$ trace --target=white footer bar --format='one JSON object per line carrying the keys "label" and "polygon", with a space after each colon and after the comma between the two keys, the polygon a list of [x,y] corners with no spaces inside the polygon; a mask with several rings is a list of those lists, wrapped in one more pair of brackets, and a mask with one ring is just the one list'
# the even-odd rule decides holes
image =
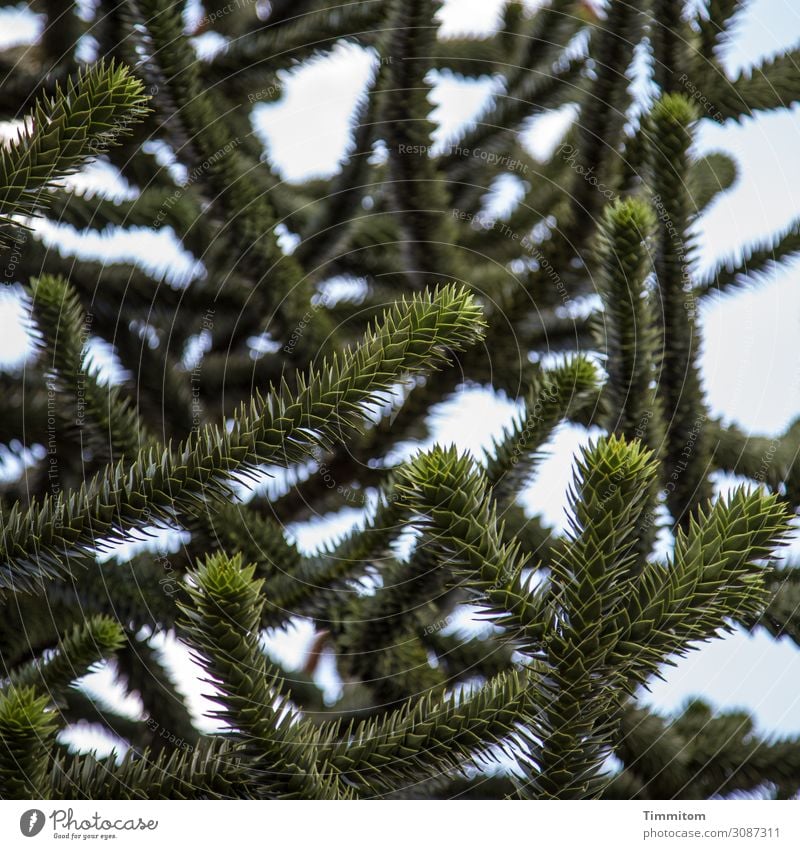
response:
{"label": "white footer bar", "polygon": [[235,849],[248,846],[279,847],[295,846],[312,849],[420,849],[452,846],[458,849],[484,849],[505,844],[523,847],[585,847],[589,849],[628,849],[632,847],[738,847],[745,849],[752,847],[800,848],[800,809],[797,802],[718,801],[714,802],[510,802],[495,801],[411,802],[248,802],[226,801],[191,802],[147,801],[70,802],[0,801],[0,847],[17,847],[76,844],[169,847],[175,849]]}

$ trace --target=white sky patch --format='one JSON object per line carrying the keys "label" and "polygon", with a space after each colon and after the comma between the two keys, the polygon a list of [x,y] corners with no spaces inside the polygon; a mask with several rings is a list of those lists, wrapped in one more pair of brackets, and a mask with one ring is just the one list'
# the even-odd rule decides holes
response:
{"label": "white sky patch", "polygon": [[765,57],[772,56],[785,48],[795,45],[800,39],[800,7],[791,0],[751,0],[745,7],[743,12],[737,17],[730,48],[723,53],[724,59],[723,63],[729,74],[734,74],[753,65]]}
{"label": "white sky patch", "polygon": [[772,114],[761,114],[740,124],[729,122],[722,126],[712,121],[702,121],[697,151],[700,155],[717,150],[729,154],[739,165],[739,180],[717,202],[701,220],[701,262],[705,267],[714,260],[736,254],[743,246],[765,238],[784,228],[798,213],[797,197],[800,190],[800,174],[793,166],[796,156],[796,141],[800,131],[800,106],[790,111]]}
{"label": "white sky patch", "polygon": [[122,759],[129,747],[125,742],[98,724],[82,722],[71,726],[59,732],[58,740],[69,745],[71,751],[82,753],[94,753],[97,758],[103,758],[114,755],[117,761]]}
{"label": "white sky patch", "polygon": [[285,528],[289,536],[303,554],[311,555],[320,552],[324,545],[338,540],[358,526],[363,525],[364,517],[364,510],[346,507],[336,512],[315,518],[307,522],[290,524]]}
{"label": "white sky patch", "polygon": [[0,365],[9,367],[20,366],[33,350],[33,345],[25,329],[27,312],[23,307],[19,295],[19,287],[0,288]]}
{"label": "white sky patch", "polygon": [[577,116],[578,109],[570,103],[559,109],[546,111],[529,122],[523,133],[523,143],[532,155],[541,161],[547,161],[564,138],[565,134]]}
{"label": "white sky patch", "polygon": [[137,192],[129,187],[116,169],[108,161],[100,159],[91,162],[79,172],[66,178],[63,183],[73,191],[90,196],[97,194],[114,201],[131,200],[137,196]]}
{"label": "white sky patch", "polygon": [[344,44],[335,47],[328,59],[312,61],[298,70],[282,74],[283,98],[276,103],[263,103],[254,110],[254,125],[259,136],[264,139],[270,155],[278,165],[280,174],[289,181],[333,175],[339,168],[341,159],[350,140],[351,118],[375,61],[374,53],[356,46]]}
{"label": "white sky patch", "polygon": [[438,124],[434,134],[434,154],[446,150],[457,141],[465,126],[478,119],[485,110],[492,94],[498,90],[497,81],[487,76],[477,78],[464,78],[448,72],[431,73],[430,81],[433,85],[429,100],[435,107],[431,113],[431,120]]}
{"label": "white sky patch", "polygon": [[542,449],[550,455],[541,463],[533,482],[522,495],[520,500],[530,514],[540,514],[545,524],[559,530],[566,528],[567,494],[573,479],[574,461],[579,451],[600,435],[599,428],[589,432],[584,428],[572,425],[563,425],[557,429],[552,438]]}
{"label": "white sky patch", "polygon": [[63,254],[112,262],[132,262],[155,275],[165,275],[170,282],[179,284],[202,273],[202,265],[178,246],[170,229],[153,230],[139,227],[130,229],[114,226],[103,230],[79,231],[68,225],[55,225],[46,220],[36,224],[37,233],[46,246]]}
{"label": "white sky patch", "polygon": [[267,645],[270,652],[274,652],[288,669],[299,669],[307,659],[308,649],[316,633],[314,626],[308,619],[296,619],[285,629],[271,633],[267,639]]}
{"label": "white sky patch", "polygon": [[518,408],[514,402],[496,393],[481,388],[473,389],[465,389],[458,397],[439,406],[433,414],[431,425],[432,441],[437,444],[445,446],[452,444],[456,446],[460,452],[469,451],[476,459],[481,459],[485,451],[491,447],[493,438],[500,434],[504,426],[510,423]]}
{"label": "white sky patch", "polygon": [[0,8],[0,49],[4,50],[21,45],[30,44],[38,39],[43,27],[44,16],[34,14],[21,2],[18,6]]}
{"label": "white sky patch", "polygon": [[172,673],[180,691],[185,698],[188,708],[197,728],[204,732],[208,733],[225,727],[225,723],[208,715],[211,711],[219,710],[219,705],[211,698],[216,692],[215,688],[205,680],[205,674],[201,667],[193,660],[191,650],[171,634],[160,634],[152,640],[152,644],[160,649],[162,657]]}
{"label": "white sky patch", "polygon": [[677,712],[690,697],[700,697],[725,710],[744,708],[755,716],[759,727],[766,732],[778,729],[784,734],[800,734],[800,692],[796,686],[800,676],[800,653],[794,643],[787,638],[776,640],[761,629],[752,635],[741,629],[723,639],[711,641],[677,662],[676,667],[663,669],[664,681],[652,679],[650,693],[642,692],[643,701],[660,711]]}
{"label": "white sky patch", "polygon": [[444,3],[439,16],[441,22],[440,35],[449,37],[489,35],[497,29],[504,4],[504,0],[449,0]]}
{"label": "white sky patch", "polygon": [[755,434],[781,434],[800,413],[800,365],[797,342],[800,334],[800,267],[797,261],[765,283],[761,282],[750,290],[717,297],[702,310],[703,340],[700,360],[708,402],[713,412],[740,425],[746,432]]}
{"label": "white sky patch", "polygon": [[526,189],[525,181],[515,174],[505,173],[496,178],[492,184],[481,213],[481,220],[493,220],[497,218],[502,218],[510,214],[516,206],[524,197]]}
{"label": "white sky patch", "polygon": [[104,663],[100,668],[84,676],[81,680],[87,693],[97,698],[100,706],[109,696],[113,696],[114,704],[118,711],[127,717],[133,719],[138,718],[142,712],[142,703],[139,697],[125,692],[124,688],[115,678],[113,671],[113,663]]}
{"label": "white sky patch", "polygon": [[168,528],[156,526],[148,526],[138,531],[139,537],[108,545],[98,557],[99,562],[116,561],[122,563],[126,562],[135,556],[146,551],[153,551],[164,555],[177,552],[181,544],[189,540],[189,535],[184,532]]}

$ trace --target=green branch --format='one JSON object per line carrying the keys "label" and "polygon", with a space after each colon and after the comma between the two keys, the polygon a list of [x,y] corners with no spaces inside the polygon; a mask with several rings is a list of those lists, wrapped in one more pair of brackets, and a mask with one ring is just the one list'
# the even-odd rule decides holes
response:
{"label": "green branch", "polygon": [[347,439],[396,381],[434,369],[451,354],[481,337],[480,311],[468,294],[453,287],[444,287],[431,296],[423,294],[386,311],[383,322],[367,332],[361,345],[296,378],[298,389],[293,394],[285,384],[264,396],[257,394],[247,409],[242,406],[230,431],[209,425],[176,448],[146,448],[130,465],[118,463],[85,482],[77,493],[44,498],[25,509],[18,505],[0,514],[3,535],[0,586],[30,587],[36,579],[60,574],[67,566],[66,557],[72,552],[90,551],[107,539],[121,539],[128,528],[171,519],[177,511],[229,494],[230,475],[249,470],[262,463],[285,466],[307,458],[318,446],[326,447]]}
{"label": "green branch", "polygon": [[9,147],[0,149],[0,247],[7,247],[11,240],[14,227],[20,226],[14,216],[31,216],[47,205],[49,189],[58,187],[59,181],[75,172],[92,158],[104,152],[130,131],[132,125],[142,120],[147,111],[143,84],[124,67],[101,62],[81,73],[76,80],[69,79],[64,90],[57,85],[55,97],[43,97],[38,100],[23,129]]}

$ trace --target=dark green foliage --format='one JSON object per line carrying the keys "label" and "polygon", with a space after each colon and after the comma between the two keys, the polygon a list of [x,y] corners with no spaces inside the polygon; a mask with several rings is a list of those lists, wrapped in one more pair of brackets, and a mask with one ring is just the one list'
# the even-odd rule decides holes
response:
{"label": "dark green foliage", "polygon": [[614,170],[619,167],[613,156],[618,136],[624,123],[624,114],[629,104],[627,71],[633,59],[633,49],[639,38],[643,16],[635,5],[619,0],[610,0],[605,19],[595,32],[590,45],[590,54],[594,76],[584,95],[577,127],[577,149],[580,154],[578,161],[584,170],[582,174],[576,173],[571,185],[573,218],[573,234],[585,244],[589,222],[596,217],[603,204],[603,194],[584,176],[593,174],[599,183],[614,189]]}
{"label": "dark green foliage", "polygon": [[776,110],[788,107],[797,102],[799,97],[798,88],[800,81],[800,50],[793,50],[764,61],[755,67],[742,72],[731,81],[719,76],[709,82],[709,96],[719,112],[722,119],[730,119],[741,120],[755,112]]}
{"label": "dark green foliage", "polygon": [[532,759],[538,771],[530,772],[524,792],[532,798],[582,798],[597,795],[603,785],[602,771],[616,727],[618,701],[626,686],[626,667],[611,660],[624,632],[620,608],[632,592],[636,551],[636,527],[647,505],[647,496],[656,468],[651,455],[612,437],[588,450],[579,469],[571,499],[573,518],[570,536],[555,553],[545,609],[546,623],[542,652],[546,664],[542,746]]}
{"label": "dark green foliage", "polygon": [[[699,367],[699,305],[712,291],[735,292],[799,253],[797,221],[698,278],[693,265],[697,219],[737,180],[737,164],[724,153],[696,157],[692,146],[703,120],[732,120],[791,104],[798,94],[794,51],[727,79],[720,56],[744,3],[712,0],[694,16],[685,3],[610,1],[598,12],[579,0],[553,0],[536,11],[507,2],[497,33],[447,38],[438,31],[439,2],[272,2],[263,21],[250,3],[187,30],[183,4],[152,0],[77,5],[55,0],[42,5],[49,25],[23,62],[4,58],[0,118],[34,117],[0,157],[0,236],[9,291],[24,305],[33,343],[22,367],[1,367],[0,444],[8,463],[0,487],[0,797],[57,799],[694,798],[747,793],[789,798],[800,790],[799,742],[757,735],[751,717],[692,702],[678,717],[662,717],[638,702],[639,689],[689,651],[737,626],[800,642],[798,568],[772,563],[800,503],[800,421],[778,438],[749,436],[708,412]],[[372,53],[375,64],[352,113],[353,138],[334,176],[287,182],[252,130],[260,103],[282,101],[290,76],[343,44]],[[25,222],[34,214],[90,233],[167,229],[196,267],[184,280],[139,261],[74,258],[49,247]],[[467,385],[519,401],[518,412],[481,458],[429,441],[432,417]],[[592,427],[592,443],[577,456],[565,531],[552,529],[527,493],[559,428]],[[430,94],[439,74],[494,79],[496,90],[476,120],[437,149]],[[197,660],[222,730],[202,734],[161,645],[175,637]],[[576,118],[551,156],[535,158],[521,140],[532,118],[567,105]],[[362,523],[310,554],[298,542],[298,525],[345,508],[362,511]],[[63,181],[97,156],[131,191],[122,201],[64,186]],[[104,729],[128,749],[120,759],[67,751],[59,732],[81,724]],[[302,667],[287,669],[264,639],[304,618],[315,630]],[[142,709],[133,715],[87,692],[82,677],[103,665]],[[628,73],[637,50],[650,45],[649,99],[636,99]],[[502,177],[516,185],[519,198],[498,218],[487,212]],[[714,472],[738,473],[753,483],[715,499]],[[318,671],[322,657],[341,677],[341,693],[323,692]],[[662,515],[675,540],[666,555],[652,554]],[[168,531],[168,550],[151,544],[107,550]],[[195,35],[213,33],[221,49],[201,56]],[[84,64],[88,32],[96,40],[99,62]]]}
{"label": "dark green foliage", "polygon": [[116,653],[115,662],[117,679],[128,691],[139,695],[147,718],[145,725],[149,733],[139,729],[140,738],[135,741],[139,749],[149,746],[152,753],[157,753],[159,749],[179,748],[184,749],[197,744],[200,735],[194,727],[192,718],[183,696],[173,681],[160,654],[148,641],[129,633],[120,651]]}
{"label": "dark green foliage", "polygon": [[114,654],[123,644],[122,630],[117,622],[108,617],[96,616],[73,628],[72,632],[60,640],[52,655],[43,662],[32,662],[12,672],[10,676],[10,684],[16,688],[35,686],[57,701],[70,683],[88,673],[94,664]]}
{"label": "dark green foliage", "polygon": [[497,499],[504,503],[509,501],[530,482],[544,454],[542,449],[559,423],[570,418],[576,418],[596,405],[599,383],[596,367],[586,357],[578,356],[552,369],[543,369],[533,380],[524,402],[524,409],[501,440],[495,442],[487,464],[486,474]]}
{"label": "dark green foliage", "polygon": [[467,455],[459,456],[454,449],[446,451],[437,449],[419,457],[403,471],[402,493],[418,524],[430,532],[425,541],[427,551],[439,562],[445,564],[444,583],[461,585],[502,624],[510,626],[520,640],[534,641],[540,637],[538,612],[521,575],[527,558],[517,542],[505,543],[502,526],[497,516],[497,508],[486,485],[486,480]]}
{"label": "dark green foliage", "polygon": [[682,714],[669,721],[656,714],[627,705],[621,716],[620,743],[616,752],[625,766],[604,791],[607,798],[669,799],[690,799],[749,793],[763,788],[766,780],[769,788],[769,798],[790,798],[796,791],[795,774],[800,753],[800,742],[795,738],[776,740],[763,739],[755,732],[752,718],[744,712],[716,714],[706,703],[696,700],[687,704]]}
{"label": "dark green foliage", "polygon": [[771,599],[769,604],[760,617],[753,617],[751,627],[761,626],[778,638],[785,636],[800,646],[800,571],[794,566],[775,570],[766,580]]}
{"label": "dark green foliage", "polygon": [[223,554],[208,559],[196,574],[197,588],[190,590],[190,603],[184,607],[181,627],[189,643],[198,653],[212,682],[222,691],[218,700],[224,709],[217,714],[239,731],[252,758],[263,792],[278,796],[302,795],[317,798],[336,798],[344,792],[335,777],[329,777],[317,769],[314,742],[287,710],[286,697],[281,693],[280,680],[259,644],[259,627],[263,602],[260,596],[260,585],[253,580],[253,567],[242,568],[240,560],[229,561]]}
{"label": "dark green foliage", "polygon": [[45,276],[31,281],[31,313],[41,334],[38,340],[53,389],[68,398],[75,398],[79,402],[68,413],[63,407],[58,410],[67,428],[74,427],[80,431],[79,437],[82,448],[91,450],[110,462],[121,457],[114,457],[114,451],[129,458],[135,457],[145,436],[140,419],[118,387],[101,385],[86,360],[86,346],[90,327],[87,323],[77,294],[63,278]]}
{"label": "dark green foliage", "polygon": [[251,777],[246,767],[240,764],[236,751],[223,740],[206,740],[196,749],[142,757],[131,751],[113,768],[106,762],[90,756],[67,761],[63,756],[54,766],[48,796],[55,800],[88,799],[183,799],[250,798]]}
{"label": "dark green foliage", "polygon": [[464,763],[476,758],[490,746],[516,735],[523,739],[526,735],[525,725],[532,721],[533,700],[530,680],[525,672],[506,672],[494,677],[476,693],[467,698],[452,696],[443,699],[425,698],[379,720],[344,727],[347,741],[335,744],[323,756],[357,783],[378,789],[403,787],[420,775],[439,776],[443,767],[456,770]]}
{"label": "dark green foliage", "polygon": [[660,446],[660,426],[654,389],[655,365],[659,341],[646,281],[654,262],[650,252],[650,239],[656,223],[650,205],[636,198],[618,202],[607,209],[599,241],[602,253],[601,270],[598,286],[604,305],[602,323],[598,328],[598,336],[605,341],[608,379],[604,388],[604,398],[607,409],[607,428],[628,439],[641,439],[656,451]]}
{"label": "dark green foliage", "polygon": [[66,176],[75,173],[81,165],[119,141],[145,114],[144,86],[126,67],[99,64],[83,73],[74,82],[70,80],[63,91],[57,86],[55,96],[39,99],[30,118],[30,127],[25,127],[9,148],[0,151],[0,183],[2,187],[0,223],[0,245],[7,247],[16,222],[14,216],[33,216],[49,199],[48,189]]}
{"label": "dark green foliage", "polygon": [[785,230],[766,242],[749,247],[742,256],[725,261],[712,269],[698,285],[701,292],[706,293],[716,291],[724,293],[736,287],[744,285],[765,276],[783,261],[794,259],[800,252],[800,222],[794,220]]}
{"label": "dark green foliage", "polygon": [[447,190],[439,174],[436,162],[431,156],[433,126],[427,116],[431,108],[428,98],[430,87],[426,80],[436,39],[435,13],[440,4],[437,0],[393,0],[388,20],[391,33],[387,46],[391,60],[385,75],[385,86],[382,92],[381,122],[389,144],[387,178],[391,201],[401,223],[402,253],[411,286],[417,289],[426,283],[424,273],[434,272],[439,275],[460,276],[452,267],[452,252],[448,247],[455,237]]}
{"label": "dark green foliage", "polygon": [[[107,468],[83,485],[74,497],[45,498],[22,512],[17,505],[3,519],[5,565],[0,573],[0,585],[19,586],[60,569],[62,553],[80,552],[148,517],[169,519],[181,505],[186,509],[230,492],[229,477],[261,463],[287,465],[298,462],[359,426],[359,420],[375,405],[394,380],[432,368],[445,357],[447,347],[457,349],[481,333],[476,307],[464,292],[449,287],[432,296],[424,295],[387,313],[383,324],[369,330],[361,347],[297,379],[298,391],[294,395],[285,383],[265,397],[255,396],[248,409],[241,407],[234,428],[228,432],[209,426],[174,449],[158,446],[143,448],[132,465],[121,463]],[[24,552],[36,549],[35,561]]]}
{"label": "dark green foliage", "polygon": [[52,743],[57,726],[57,719],[54,713],[48,711],[48,697],[37,695],[33,687],[17,688],[12,686],[0,693],[0,793],[4,799],[45,798],[49,797],[47,781],[51,767]]}
{"label": "dark green foliage", "polygon": [[[607,379],[603,390],[604,424],[608,430],[629,440],[639,440],[658,455],[662,452],[666,425],[656,387],[659,334],[647,281],[652,269],[651,242],[655,221],[650,205],[636,197],[613,203],[608,209],[599,233],[598,247],[602,255],[598,283],[604,309],[598,324],[598,339],[605,342]],[[656,532],[655,513],[659,480],[655,476],[651,483],[647,509],[639,533],[638,549],[646,557],[652,548]]]}
{"label": "dark green foliage", "polygon": [[683,95],[667,94],[657,102],[651,115],[648,131],[651,137],[650,178],[658,223],[656,236],[655,269],[659,297],[657,307],[662,323],[659,343],[661,359],[658,387],[666,418],[665,470],[667,503],[676,521],[685,524],[690,512],[709,497],[707,419],[697,361],[700,341],[697,319],[698,303],[692,291],[693,248],[691,231],[694,215],[687,179],[692,127],[696,114],[692,105]]}
{"label": "dark green foliage", "polygon": [[698,213],[704,212],[714,201],[719,194],[727,190],[735,183],[738,176],[736,163],[724,153],[712,153],[691,164],[691,177],[689,181],[689,187],[692,192],[692,197]]}
{"label": "dark green foliage", "polygon": [[652,18],[650,22],[650,38],[652,46],[654,66],[654,81],[662,92],[673,92],[680,89],[679,76],[687,67],[688,63],[686,55],[689,30],[685,17],[685,3],[680,0],[652,0],[650,6]]}

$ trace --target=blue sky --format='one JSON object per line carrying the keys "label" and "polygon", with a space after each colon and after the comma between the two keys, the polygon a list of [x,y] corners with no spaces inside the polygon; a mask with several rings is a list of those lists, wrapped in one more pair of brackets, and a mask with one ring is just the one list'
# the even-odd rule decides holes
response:
{"label": "blue sky", "polygon": [[[700,313],[704,340],[701,365],[711,411],[754,433],[779,434],[800,412],[800,262],[762,278],[751,290],[708,302]],[[736,254],[743,245],[781,229],[800,213],[800,169],[796,168],[800,137],[800,107],[789,112],[749,119],[740,125],[704,123],[698,151],[721,150],[731,153],[740,165],[739,181],[703,218],[700,234],[699,266],[704,268],[715,258]],[[676,709],[689,695],[702,694],[720,708],[745,707],[754,712],[763,728],[800,734],[800,703],[796,682],[800,680],[800,653],[790,641],[738,633],[704,647],[666,672],[665,681],[656,683],[648,699],[665,709]],[[371,62],[367,54],[355,48],[342,48],[331,58],[285,78],[284,98],[276,105],[263,105],[257,109],[256,127],[287,179],[298,179],[309,173],[333,173],[347,143],[348,119]],[[800,42],[800,5],[787,0],[754,0],[742,17],[725,59],[732,72]],[[475,390],[437,412],[436,438],[473,451],[477,456],[514,413],[514,402]],[[574,450],[587,439],[584,431],[565,427],[551,444],[552,455],[525,499],[531,509],[543,511],[549,520],[560,525]],[[166,235],[140,233],[88,240],[65,231],[48,231],[51,241],[104,256],[153,255],[183,273],[191,268],[186,257],[177,253]],[[442,139],[479,110],[492,84],[468,85],[444,78],[433,93]],[[499,0],[449,0],[444,6],[443,25],[449,32],[486,30],[494,21]],[[24,344],[17,311],[8,299],[0,299],[0,356],[15,356]],[[302,546],[315,547],[323,537],[343,532],[359,517],[348,509],[327,521],[294,530]],[[284,657],[299,663],[311,632],[302,626],[272,642]],[[28,13],[0,14],[0,46],[16,40],[35,23]],[[191,679],[192,667],[174,645],[169,648],[197,710],[205,709],[199,698],[201,686]],[[527,135],[535,152],[552,144],[560,122],[551,119],[533,127]],[[92,169],[93,180],[113,191],[118,188],[102,169]],[[107,676],[97,675],[93,684],[107,689]]]}

